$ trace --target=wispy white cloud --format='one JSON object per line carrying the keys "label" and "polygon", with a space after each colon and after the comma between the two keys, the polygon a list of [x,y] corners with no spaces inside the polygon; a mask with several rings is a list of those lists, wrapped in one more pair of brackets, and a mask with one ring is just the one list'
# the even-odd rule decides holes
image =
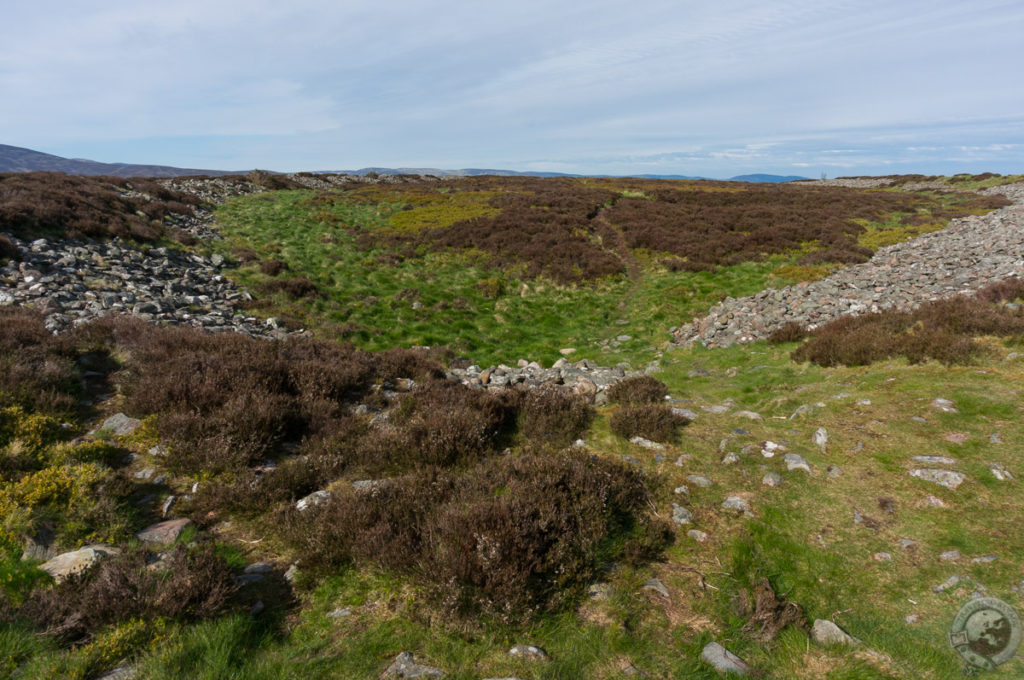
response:
{"label": "wispy white cloud", "polygon": [[470,3],[463,0],[393,0],[385,5],[314,0],[179,0],[173,3],[141,3],[136,0],[52,0],[7,7],[0,28],[0,142],[33,146],[60,153],[117,149],[120,160],[291,169],[372,165],[529,167],[543,163],[571,171],[646,171],[653,166],[685,175],[845,164],[866,169],[919,162],[923,172],[954,161],[1022,166],[1024,90],[1014,86],[1023,69],[1024,4],[1002,0],[977,0],[971,4],[924,1],[720,0],[714,3],[665,0],[562,2]]}

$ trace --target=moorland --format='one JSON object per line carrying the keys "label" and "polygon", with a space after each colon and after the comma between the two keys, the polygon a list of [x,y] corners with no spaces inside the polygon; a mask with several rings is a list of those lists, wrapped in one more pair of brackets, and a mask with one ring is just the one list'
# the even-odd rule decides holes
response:
{"label": "moorland", "polygon": [[[706,657],[715,642],[741,658],[749,675],[778,678],[954,678],[964,665],[946,639],[955,611],[977,593],[1022,605],[1019,473],[1024,283],[1010,277],[908,310],[867,313],[811,328],[792,323],[763,340],[718,348],[677,344],[671,332],[722,302],[771,289],[807,285],[866,262],[879,250],[971,220],[1021,220],[1013,192],[1021,176],[889,177],[873,183],[796,182],[787,184],[587,178],[270,175],[156,180],[13,172],[0,178],[0,378],[0,671],[20,678],[184,678],[378,677],[521,678],[720,678]],[[198,267],[187,286],[162,278],[169,260]],[[1022,672],[1017,659],[989,673],[1007,679]]]}

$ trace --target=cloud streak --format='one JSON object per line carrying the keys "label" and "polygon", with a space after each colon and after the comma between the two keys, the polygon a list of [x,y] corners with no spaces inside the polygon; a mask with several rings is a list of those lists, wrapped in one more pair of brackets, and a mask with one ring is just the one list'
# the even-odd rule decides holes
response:
{"label": "cloud streak", "polygon": [[547,3],[533,0],[491,6],[453,0],[394,0],[386,6],[301,0],[286,4],[261,0],[184,0],[174,3],[49,1],[12,7],[0,29],[0,126],[5,142],[102,160],[283,169],[348,168],[366,165],[526,167],[546,163],[573,172],[645,172],[651,165],[681,174],[733,174],[755,170],[783,172],[826,162],[871,172],[901,167],[923,172],[966,170],[1022,171],[1024,91],[1014,85],[1024,68],[1018,37],[1024,34],[1024,4],[996,0],[962,4],[868,0],[853,2],[721,0],[715,4],[656,0]]}

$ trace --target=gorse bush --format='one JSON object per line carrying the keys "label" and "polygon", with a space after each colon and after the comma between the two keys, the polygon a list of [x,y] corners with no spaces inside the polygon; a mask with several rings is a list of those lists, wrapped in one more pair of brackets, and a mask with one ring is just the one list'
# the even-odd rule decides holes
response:
{"label": "gorse bush", "polygon": [[[394,571],[420,575],[439,609],[454,619],[484,615],[519,622],[571,602],[598,573],[604,562],[646,552],[651,544],[663,549],[668,534],[646,516],[647,491],[641,473],[616,463],[579,453],[566,452],[552,456],[525,455],[491,458],[458,474],[433,468],[388,480],[373,491],[338,492],[328,504],[302,512],[290,511],[286,516],[286,533],[313,565],[324,569],[352,563],[372,563]],[[630,550],[630,541],[648,541],[648,548]]]}

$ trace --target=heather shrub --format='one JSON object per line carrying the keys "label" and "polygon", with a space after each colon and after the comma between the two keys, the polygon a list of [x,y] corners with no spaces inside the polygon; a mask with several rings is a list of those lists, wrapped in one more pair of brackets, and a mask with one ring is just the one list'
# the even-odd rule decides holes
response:
{"label": "heather shrub", "polygon": [[528,393],[523,400],[519,431],[523,437],[535,443],[559,447],[567,446],[582,436],[590,426],[594,416],[594,409],[578,397],[568,391],[555,388],[541,388]]}
{"label": "heather shrub", "polygon": [[171,190],[149,179],[70,175],[48,172],[0,173],[0,227],[22,239],[58,236],[73,238],[93,237],[100,238],[118,237],[143,241],[153,241],[165,236],[164,219],[174,213],[189,214],[200,202],[192,195]]}
{"label": "heather shrub", "polygon": [[14,307],[0,308],[0,406],[21,406],[27,410],[58,416],[67,416],[75,412],[81,388],[80,374],[74,362],[72,352],[46,329],[39,313]]}
{"label": "heather shrub", "polygon": [[262,273],[268,276],[276,276],[289,268],[286,262],[279,259],[273,259],[260,262],[259,268]]}
{"label": "heather shrub", "polygon": [[544,611],[551,611],[577,598],[582,588],[595,577],[604,560],[622,559],[627,554],[646,555],[665,546],[666,531],[646,519],[647,490],[641,473],[616,463],[580,453],[565,452],[554,456],[518,455],[490,458],[458,474],[431,467],[389,480],[372,492],[338,491],[328,504],[302,512],[286,512],[283,529],[312,564],[324,569],[350,563],[369,563],[400,572],[417,574],[425,583],[437,607],[447,618],[464,619],[484,614],[518,622]]}
{"label": "heather shrub", "polygon": [[0,233],[0,262],[7,260],[19,260],[20,258],[19,250],[12,240],[5,234]]}
{"label": "heather shrub", "polygon": [[989,335],[1003,337],[1024,335],[1024,315],[1018,310],[997,306],[995,302],[1019,297],[1024,287],[1020,280],[1009,280],[989,286],[970,298],[958,297],[925,303],[912,312],[889,311],[854,317],[842,317],[815,330],[806,342],[791,354],[794,361],[808,361],[824,366],[844,365],[849,366],[864,365],[884,359],[903,356],[913,364],[930,359],[949,365],[969,363],[978,349],[973,337]]}
{"label": "heather shrub", "polygon": [[767,341],[772,344],[779,344],[799,341],[807,337],[808,333],[804,326],[797,322],[790,322],[776,329],[768,336]]}
{"label": "heather shrub", "polygon": [[72,642],[86,638],[105,626],[135,618],[195,619],[212,617],[222,611],[235,589],[231,571],[212,545],[204,545],[190,549],[180,545],[169,551],[156,568],[148,565],[147,554],[141,550],[130,550],[102,561],[99,565],[81,575],[72,577],[50,589],[35,591],[21,608],[20,613],[46,632]]}
{"label": "heather shrub", "polygon": [[667,443],[673,441],[677,434],[679,428],[685,425],[689,422],[685,417],[674,414],[669,406],[657,404],[643,404],[618,407],[610,416],[609,423],[612,432],[627,439],[638,436],[654,441]]}
{"label": "heather shrub", "polygon": [[638,404],[657,403],[662,401],[668,392],[667,386],[652,376],[644,375],[621,380],[608,389],[607,395],[610,402],[620,404]]}
{"label": "heather shrub", "polygon": [[280,279],[268,281],[261,284],[261,288],[265,293],[270,294],[278,292],[282,292],[290,298],[296,299],[322,297],[323,293],[317,285],[305,277],[292,277],[294,278]]}

